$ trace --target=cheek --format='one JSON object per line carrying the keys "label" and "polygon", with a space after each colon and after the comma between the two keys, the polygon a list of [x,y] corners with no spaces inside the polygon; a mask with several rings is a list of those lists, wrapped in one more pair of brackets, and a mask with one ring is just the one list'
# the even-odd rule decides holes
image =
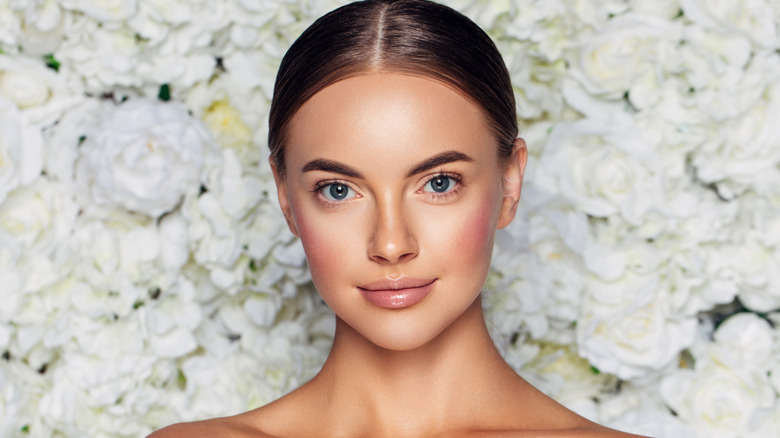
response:
{"label": "cheek", "polygon": [[428,236],[437,236],[434,240],[429,242],[431,250],[436,253],[438,258],[446,258],[453,271],[457,269],[461,272],[469,272],[476,268],[481,269],[489,265],[492,251],[495,222],[495,211],[494,204],[488,196],[487,199],[479,201],[463,209],[454,210],[443,216],[450,219],[439,221],[438,226],[432,227],[425,231]]}
{"label": "cheek", "polygon": [[356,224],[347,222],[356,218],[343,215],[337,218],[331,213],[323,214],[314,210],[311,206],[304,203],[294,203],[292,207],[294,221],[304,247],[308,266],[315,284],[319,289],[324,290],[328,284],[337,282],[339,275],[349,266],[354,263],[355,253],[355,233],[350,231],[355,229]]}
{"label": "cheek", "polygon": [[462,244],[461,250],[468,254],[483,253],[492,254],[493,233],[495,218],[493,203],[489,200],[483,201],[479,208],[466,217],[460,230],[460,234],[459,239]]}

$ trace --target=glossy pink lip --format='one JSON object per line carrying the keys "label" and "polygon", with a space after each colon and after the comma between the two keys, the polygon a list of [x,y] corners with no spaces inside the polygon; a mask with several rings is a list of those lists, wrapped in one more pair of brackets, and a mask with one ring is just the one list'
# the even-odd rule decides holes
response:
{"label": "glossy pink lip", "polygon": [[420,279],[404,277],[398,280],[385,279],[369,283],[359,287],[362,295],[371,303],[378,307],[390,309],[397,309],[409,307],[423,300],[430,292],[433,288],[436,279]]}

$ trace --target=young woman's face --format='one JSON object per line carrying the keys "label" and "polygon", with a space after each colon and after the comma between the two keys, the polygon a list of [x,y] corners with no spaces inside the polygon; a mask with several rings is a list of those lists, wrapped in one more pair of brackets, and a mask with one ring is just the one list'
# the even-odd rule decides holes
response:
{"label": "young woman's face", "polygon": [[477,106],[452,89],[434,80],[399,74],[376,73],[348,78],[327,87],[304,104],[291,121],[285,152],[286,164],[284,179],[275,172],[282,208],[293,232],[301,238],[316,289],[338,317],[380,347],[399,350],[413,349],[431,340],[456,320],[478,297],[489,269],[495,229],[511,222],[517,200],[524,156],[513,158],[508,166],[499,160],[496,141]]}

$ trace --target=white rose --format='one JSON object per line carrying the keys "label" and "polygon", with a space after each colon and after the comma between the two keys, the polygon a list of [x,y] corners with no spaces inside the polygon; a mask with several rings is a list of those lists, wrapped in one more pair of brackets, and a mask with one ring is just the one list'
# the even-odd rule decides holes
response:
{"label": "white rose", "polygon": [[619,99],[628,91],[630,97],[634,89],[640,86],[653,88],[664,77],[657,77],[661,71],[659,67],[666,64],[673,48],[679,39],[681,28],[666,20],[651,17],[628,14],[617,17],[610,21],[606,28],[585,41],[570,59],[571,73],[589,92],[607,99]]}
{"label": "white rose", "polygon": [[583,400],[591,400],[602,392],[616,383],[616,378],[607,374],[594,372],[590,364],[584,359],[577,355],[571,347],[562,347],[558,345],[542,343],[537,356],[518,371],[534,386],[563,404],[568,406]]}
{"label": "white rose", "polygon": [[711,357],[697,358],[695,369],[682,369],[664,377],[660,388],[661,393],[669,407],[675,411],[679,417],[703,436],[712,437],[756,436],[747,434],[757,431],[776,405],[776,396],[772,390],[765,371],[760,372],[738,367],[732,368]]}
{"label": "white rose", "polygon": [[447,5],[459,11],[467,16],[484,29],[490,29],[494,27],[501,16],[503,16],[516,13],[517,7],[511,0],[456,0],[448,2]]}
{"label": "white rose", "polygon": [[[769,312],[780,307],[780,272],[777,268],[780,264],[780,206],[777,202],[779,198],[770,193],[759,194],[754,192],[749,192],[731,204],[738,205],[740,214],[729,229],[731,236],[729,243],[723,246],[723,256],[720,262],[720,269],[730,275],[739,291],[739,299],[746,307],[757,312]],[[767,182],[772,183],[771,177]]]}
{"label": "white rose", "polygon": [[9,47],[18,46],[19,42],[20,30],[22,21],[7,2],[0,3],[0,44]]}
{"label": "white rose", "polygon": [[740,299],[749,309],[761,312],[768,312],[780,308],[780,272],[778,268],[780,264],[780,247],[767,247],[759,243],[763,236],[752,235],[743,244],[729,248],[731,255],[731,267],[735,269]]}
{"label": "white rose", "polygon": [[753,185],[755,180],[774,170],[780,160],[780,150],[776,147],[780,139],[780,134],[772,128],[769,121],[780,120],[780,81],[765,87],[765,96],[759,101],[754,103],[746,113],[720,124],[713,136],[714,141],[709,142],[705,147],[696,150],[693,160],[697,177],[706,183],[714,183],[727,179],[746,186]]}
{"label": "white rose", "polygon": [[739,313],[730,317],[720,325],[714,335],[713,355],[717,357],[720,361],[735,367],[743,367],[749,369],[765,370],[770,368],[774,360],[773,353],[774,334],[772,328],[767,320],[763,319],[752,313]]}
{"label": "white rose", "polygon": [[30,54],[42,55],[54,52],[62,39],[66,24],[67,16],[62,9],[56,0],[45,0],[29,4],[23,11],[23,25],[20,30],[20,41],[24,52]]}
{"label": "white rose", "polygon": [[658,291],[659,285],[657,274],[640,275],[628,273],[619,281],[608,283],[592,280],[588,286],[581,317],[577,324],[577,340],[580,354],[598,369],[615,375],[626,380],[639,379],[657,372],[673,364],[679,352],[693,344],[698,323],[695,318],[679,319],[667,314],[662,296]]}
{"label": "white rose", "polygon": [[19,189],[11,194],[0,206],[0,232],[13,237],[20,243],[27,253],[26,257],[48,256],[55,246],[61,243],[67,238],[75,222],[78,211],[73,194],[61,186],[40,178],[29,186]]}
{"label": "white rose", "polygon": [[684,15],[697,24],[711,28],[736,32],[749,36],[757,45],[769,48],[776,48],[780,46],[774,12],[770,3],[764,0],[754,0],[731,2],[726,2],[718,0],[680,0]]}
{"label": "white rose", "polygon": [[20,113],[13,104],[0,96],[0,204],[11,191],[22,185],[27,185],[40,176],[42,168],[42,140],[40,130],[30,125],[26,117]]}
{"label": "white rose", "polygon": [[543,192],[534,184],[524,187],[524,200],[520,210],[529,216],[515,219],[510,226],[498,233],[492,267],[502,278],[490,287],[495,290],[486,296],[486,302],[497,309],[492,318],[506,336],[511,336],[522,323],[534,338],[565,344],[574,342],[571,326],[578,318],[584,284],[587,275],[583,268],[582,253],[588,238],[588,226],[586,216],[564,203],[559,198]]}
{"label": "white rose", "polygon": [[629,0],[630,5],[634,11],[644,14],[648,14],[660,17],[660,18],[671,19],[678,15],[680,11],[680,0]]}
{"label": "white rose", "polygon": [[197,192],[206,175],[219,161],[219,156],[208,134],[202,125],[190,117],[183,106],[179,104],[136,99],[110,109],[100,125],[88,134],[80,149],[80,155],[77,166],[77,178],[81,187],[91,195],[92,201],[98,204],[122,208],[156,217],[173,209],[187,193]]}
{"label": "white rose", "polygon": [[[709,30],[696,26],[686,27],[684,34],[684,43],[676,52],[680,60],[680,67],[686,80],[696,93],[705,91],[709,88],[720,87],[733,81],[741,79],[748,64],[752,57],[751,52],[753,48],[751,42],[743,36],[732,34],[724,34],[715,30]],[[724,109],[720,111],[729,111],[734,109]]]}
{"label": "white rose", "polygon": [[627,382],[621,383],[619,389],[616,393],[599,397],[597,422],[622,431],[660,438],[695,437],[695,432],[688,427],[678,418],[672,414],[662,400],[658,391],[659,381],[653,380],[645,384],[637,385]]}
{"label": "white rose", "polygon": [[572,123],[561,123],[555,126],[539,162],[540,167],[537,182],[541,186],[553,187],[581,211],[596,217],[605,217],[619,213],[630,223],[639,224],[647,212],[654,208],[662,208],[664,201],[662,189],[663,169],[654,144],[643,137],[640,129],[628,120],[607,120],[583,119]]}
{"label": "white rose", "polygon": [[0,308],[0,324],[4,324],[17,315],[22,305],[23,296],[18,292],[24,288],[26,276],[19,265],[19,260],[22,254],[22,247],[20,242],[14,238],[3,233],[0,233],[0,300],[3,304]]}
{"label": "white rose", "polygon": [[135,14],[137,6],[137,0],[64,0],[62,3],[65,8],[82,12],[101,22],[115,22],[127,19]]}

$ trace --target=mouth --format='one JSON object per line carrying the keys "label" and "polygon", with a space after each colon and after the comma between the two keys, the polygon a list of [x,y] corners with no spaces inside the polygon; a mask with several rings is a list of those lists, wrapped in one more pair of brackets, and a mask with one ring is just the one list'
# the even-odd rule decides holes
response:
{"label": "mouth", "polygon": [[390,309],[399,309],[409,307],[423,300],[431,291],[437,279],[420,279],[404,277],[398,280],[393,280],[385,279],[369,283],[358,287],[361,293],[367,301],[378,307]]}

